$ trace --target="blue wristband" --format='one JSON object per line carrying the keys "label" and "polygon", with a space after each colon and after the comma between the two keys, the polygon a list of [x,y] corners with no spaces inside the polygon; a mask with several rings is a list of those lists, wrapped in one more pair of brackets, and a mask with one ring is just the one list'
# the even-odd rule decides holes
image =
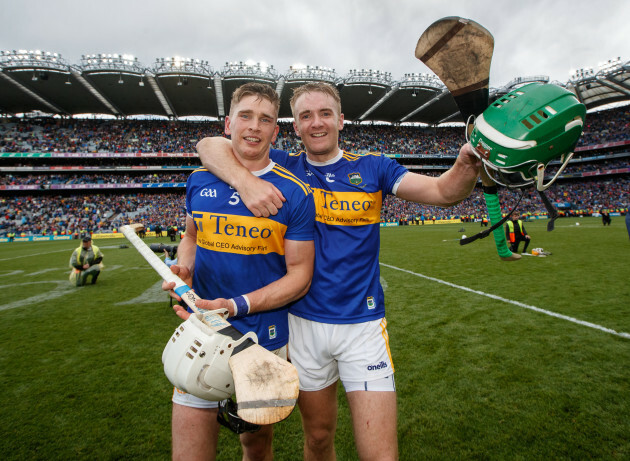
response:
{"label": "blue wristband", "polygon": [[234,307],[234,313],[233,318],[242,318],[249,314],[250,308],[249,299],[244,295],[243,295],[230,299],[233,303]]}

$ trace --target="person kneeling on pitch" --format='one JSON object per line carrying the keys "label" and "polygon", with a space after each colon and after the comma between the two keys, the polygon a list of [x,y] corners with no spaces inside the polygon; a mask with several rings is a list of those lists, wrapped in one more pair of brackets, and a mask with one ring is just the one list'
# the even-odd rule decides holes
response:
{"label": "person kneeling on pitch", "polygon": [[518,249],[520,242],[524,242],[523,253],[527,253],[528,244],[530,244],[531,238],[525,229],[523,222],[516,213],[512,213],[511,219],[506,222],[506,236],[510,243],[510,250],[514,253],[518,253]]}
{"label": "person kneeling on pitch", "polygon": [[69,278],[71,282],[75,283],[77,287],[85,285],[91,280],[91,284],[95,284],[102,268],[102,263],[103,255],[101,251],[96,245],[92,245],[92,238],[88,235],[83,237],[81,246],[74,250],[70,260],[70,264],[72,271]]}

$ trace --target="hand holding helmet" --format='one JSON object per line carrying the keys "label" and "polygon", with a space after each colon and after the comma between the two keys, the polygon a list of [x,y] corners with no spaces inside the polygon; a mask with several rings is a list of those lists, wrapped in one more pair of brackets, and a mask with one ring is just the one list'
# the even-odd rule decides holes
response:
{"label": "hand holding helmet", "polygon": [[[512,91],[494,102],[475,120],[473,129],[470,135],[470,142],[477,156],[483,161],[485,170],[494,181],[509,188],[520,188],[536,183],[537,190],[543,191],[549,187],[564,169],[571,158],[575,147],[583,129],[586,109],[572,92],[553,84],[532,83]],[[545,184],[544,179],[545,169],[551,160],[560,157],[563,163],[554,177]]]}

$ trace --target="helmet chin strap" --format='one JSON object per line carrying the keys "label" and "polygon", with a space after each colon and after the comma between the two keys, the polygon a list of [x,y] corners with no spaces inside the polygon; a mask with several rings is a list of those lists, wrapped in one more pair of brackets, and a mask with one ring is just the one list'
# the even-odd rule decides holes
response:
{"label": "helmet chin strap", "polygon": [[[475,235],[466,238],[460,239],[460,245],[465,245],[474,241],[478,239],[482,239],[486,237],[496,229],[504,224],[508,220],[512,213],[516,210],[520,203],[524,195],[524,190],[522,190],[521,195],[515,205],[505,217],[491,227]],[[497,186],[496,185],[492,186],[482,186],[485,193],[492,194],[497,194]]]}
{"label": "helmet chin strap", "polygon": [[549,215],[550,219],[547,226],[547,231],[552,231],[554,228],[554,221],[558,218],[558,213],[557,211],[547,197],[544,191],[553,183],[566,166],[569,161],[572,157],[574,153],[569,153],[556,174],[547,184],[543,184],[545,167],[543,164],[538,164],[537,171],[537,190]]}
{"label": "helmet chin strap", "polygon": [[573,156],[573,152],[562,155],[561,160],[563,162],[556,173],[550,181],[546,184],[544,184],[545,165],[541,163],[537,164],[537,169],[536,186],[538,191],[543,191],[552,185],[559,176],[563,171]]}

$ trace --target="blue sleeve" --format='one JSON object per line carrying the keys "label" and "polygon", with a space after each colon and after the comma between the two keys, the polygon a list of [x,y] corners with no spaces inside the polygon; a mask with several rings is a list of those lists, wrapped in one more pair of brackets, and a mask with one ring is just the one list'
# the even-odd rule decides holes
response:
{"label": "blue sleeve", "polygon": [[303,241],[314,240],[315,210],[313,195],[309,192],[306,196],[301,189],[295,189],[292,195],[288,200],[291,204],[290,217],[289,224],[285,235],[285,239]]}
{"label": "blue sleeve", "polygon": [[382,191],[387,194],[392,194],[395,185],[408,171],[406,168],[394,160],[381,155],[379,165],[380,169],[379,176],[382,187]]}

